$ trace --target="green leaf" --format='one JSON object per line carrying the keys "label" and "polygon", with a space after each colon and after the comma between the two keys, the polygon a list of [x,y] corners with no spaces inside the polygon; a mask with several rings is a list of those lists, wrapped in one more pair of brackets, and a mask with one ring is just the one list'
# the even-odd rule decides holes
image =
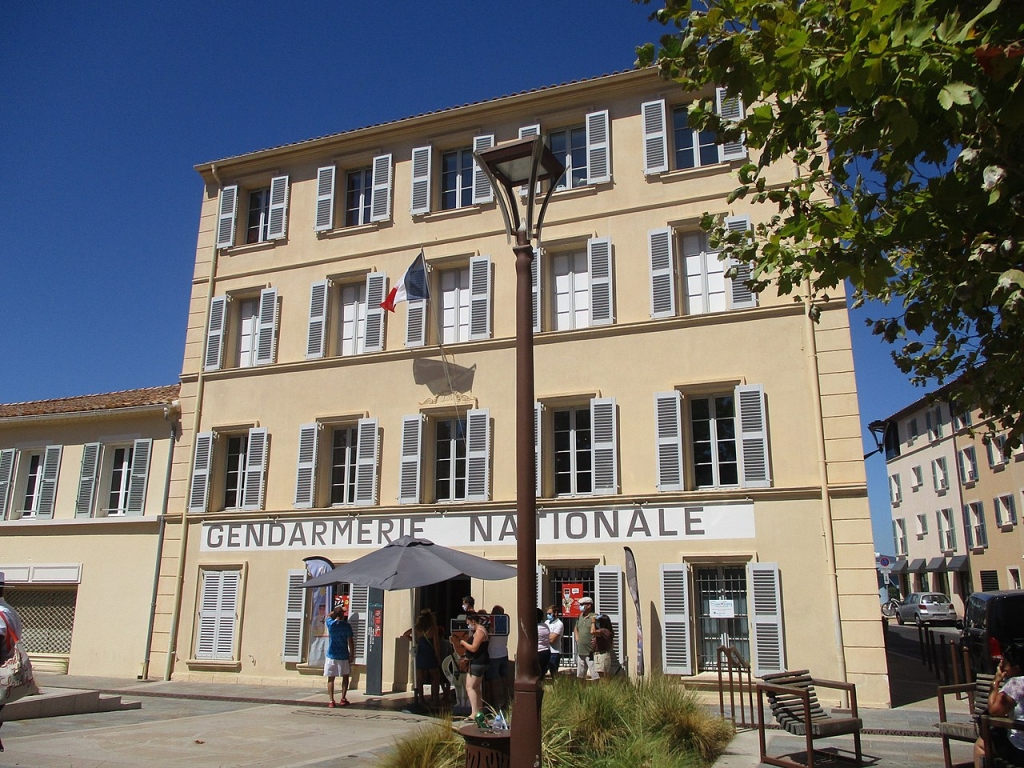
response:
{"label": "green leaf", "polygon": [[971,103],[971,98],[974,88],[962,82],[954,82],[943,87],[939,93],[938,98],[940,105],[947,110],[951,109],[953,104],[968,105]]}

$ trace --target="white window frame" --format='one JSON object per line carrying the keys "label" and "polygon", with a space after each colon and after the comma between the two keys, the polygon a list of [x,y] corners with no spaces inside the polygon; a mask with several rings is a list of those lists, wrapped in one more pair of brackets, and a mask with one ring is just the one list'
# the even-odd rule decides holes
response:
{"label": "white window frame", "polygon": [[894,473],[889,476],[890,503],[894,506],[901,504],[902,498],[901,480],[899,473]]}
{"label": "white window frame", "polygon": [[955,551],[956,547],[955,524],[953,516],[953,510],[949,508],[938,509],[936,514],[937,518],[939,549],[944,552]]}
{"label": "white window frame", "polygon": [[917,419],[916,417],[912,417],[906,422],[907,438],[907,445],[911,446],[915,443],[919,436],[919,431]]}
{"label": "white window frame", "polygon": [[986,443],[986,447],[989,466],[994,470],[1004,467],[1007,463],[1007,459],[1003,451],[1006,439],[1004,434],[992,436]]}
{"label": "white window frame", "polygon": [[966,545],[968,549],[984,549],[988,547],[987,531],[984,514],[983,501],[972,501],[964,504],[963,510]]}
{"label": "white window frame", "polygon": [[919,540],[928,535],[928,519],[926,513],[917,513],[916,518],[916,535]]}
{"label": "white window frame", "polygon": [[911,489],[915,492],[923,486],[923,472],[922,467],[920,465],[911,467],[912,482],[911,483]]}
{"label": "white window frame", "polygon": [[906,521],[902,518],[898,518],[893,520],[895,547],[897,556],[906,556],[908,553],[908,542],[906,530]]}
{"label": "white window frame", "polygon": [[1006,528],[1014,526],[1017,522],[1016,499],[1013,493],[1003,494],[994,497],[993,501],[995,513],[995,519],[997,527]]}
{"label": "white window frame", "polygon": [[238,631],[244,599],[245,566],[200,568],[193,656],[195,660],[238,661]]}
{"label": "white window frame", "polygon": [[974,446],[967,446],[959,451],[959,462],[962,476],[964,484],[977,482],[978,477],[978,473],[976,453]]}
{"label": "white window frame", "polygon": [[940,456],[931,461],[932,469],[934,490],[938,493],[943,493],[949,490],[950,485],[946,457]]}

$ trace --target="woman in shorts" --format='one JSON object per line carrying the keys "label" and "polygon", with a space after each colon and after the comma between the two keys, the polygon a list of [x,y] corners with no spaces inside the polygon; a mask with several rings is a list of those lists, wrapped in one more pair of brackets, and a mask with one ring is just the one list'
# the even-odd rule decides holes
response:
{"label": "woman in shorts", "polygon": [[489,619],[486,613],[478,613],[470,611],[466,616],[468,627],[472,635],[470,641],[460,640],[469,662],[469,669],[466,684],[466,689],[471,709],[471,715],[478,726],[484,727],[483,697],[482,690],[483,680],[489,665],[488,645],[489,639],[487,628]]}

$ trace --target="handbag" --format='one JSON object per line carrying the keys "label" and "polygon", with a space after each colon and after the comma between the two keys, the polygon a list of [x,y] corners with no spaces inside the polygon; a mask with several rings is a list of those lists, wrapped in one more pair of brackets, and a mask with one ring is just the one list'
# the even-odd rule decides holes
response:
{"label": "handbag", "polygon": [[34,680],[30,659],[14,629],[8,622],[3,611],[0,611],[0,620],[4,621],[7,650],[7,655],[5,659],[0,665],[0,705],[4,705],[18,700],[26,696],[40,694],[39,689]]}
{"label": "handbag", "polygon": [[469,656],[465,654],[458,657],[458,668],[459,672],[464,673],[468,673],[470,668],[470,661]]}

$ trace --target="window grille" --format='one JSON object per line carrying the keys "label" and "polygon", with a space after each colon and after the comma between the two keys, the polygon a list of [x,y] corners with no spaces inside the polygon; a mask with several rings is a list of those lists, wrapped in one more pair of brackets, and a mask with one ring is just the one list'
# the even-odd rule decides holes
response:
{"label": "window grille", "polygon": [[28,652],[36,654],[70,654],[77,598],[77,589],[7,588],[5,597],[21,618],[24,635],[22,639]]}

